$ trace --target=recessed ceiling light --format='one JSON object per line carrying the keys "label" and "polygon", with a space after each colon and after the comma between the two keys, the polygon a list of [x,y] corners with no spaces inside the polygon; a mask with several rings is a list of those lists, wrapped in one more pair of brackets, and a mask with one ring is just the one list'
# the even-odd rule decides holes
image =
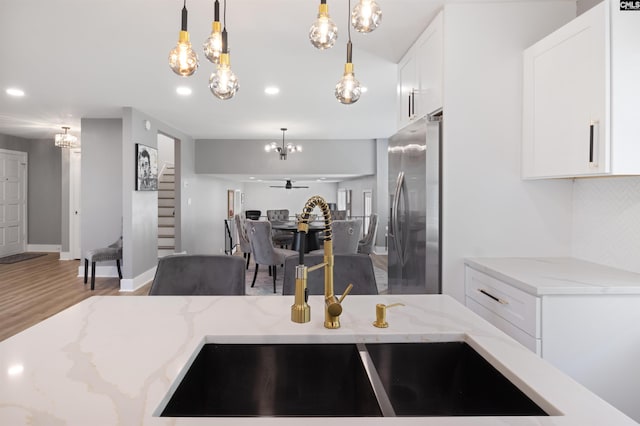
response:
{"label": "recessed ceiling light", "polygon": [[6,93],[11,96],[17,97],[21,97],[25,95],[25,93],[23,90],[16,88],[8,88],[7,90],[6,88]]}
{"label": "recessed ceiling light", "polygon": [[368,91],[368,88],[364,86],[361,87],[361,92],[364,93]]}
{"label": "recessed ceiling light", "polygon": [[177,94],[185,96],[193,94],[192,93],[192,89],[189,87],[183,86],[181,86],[177,88],[176,91]]}
{"label": "recessed ceiling light", "polygon": [[250,179],[251,180],[255,179],[256,178],[252,176],[248,178]]}
{"label": "recessed ceiling light", "polygon": [[269,86],[265,88],[265,93],[269,95],[273,95],[278,94],[280,90],[278,87],[273,86]]}

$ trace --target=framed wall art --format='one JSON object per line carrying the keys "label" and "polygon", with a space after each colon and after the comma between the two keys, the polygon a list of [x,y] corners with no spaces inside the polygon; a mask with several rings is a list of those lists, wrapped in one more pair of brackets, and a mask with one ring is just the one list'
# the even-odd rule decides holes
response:
{"label": "framed wall art", "polygon": [[136,143],[136,185],[135,189],[138,191],[157,191],[158,187],[158,156],[157,149]]}
{"label": "framed wall art", "polygon": [[234,216],[235,195],[235,191],[233,190],[228,190],[227,192],[228,218],[233,218]]}

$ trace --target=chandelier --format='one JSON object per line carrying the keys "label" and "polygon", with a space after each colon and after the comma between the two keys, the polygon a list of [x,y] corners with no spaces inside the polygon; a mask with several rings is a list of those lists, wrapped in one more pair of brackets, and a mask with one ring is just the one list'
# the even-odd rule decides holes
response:
{"label": "chandelier", "polygon": [[288,153],[299,152],[303,151],[301,145],[294,145],[290,143],[285,144],[285,133],[287,130],[287,128],[283,128],[279,129],[283,132],[282,139],[282,145],[280,146],[275,142],[270,143],[265,146],[265,152],[278,152],[280,160],[286,160]]}
{"label": "chandelier", "polygon": [[66,126],[63,126],[64,133],[60,133],[55,135],[55,146],[62,148],[74,148],[78,146],[77,141],[77,137],[67,133],[70,127]]}

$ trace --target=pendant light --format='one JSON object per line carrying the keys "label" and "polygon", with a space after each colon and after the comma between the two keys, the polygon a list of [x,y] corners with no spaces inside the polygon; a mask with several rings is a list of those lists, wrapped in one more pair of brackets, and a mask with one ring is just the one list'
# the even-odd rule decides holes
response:
{"label": "pendant light", "polygon": [[64,133],[60,133],[55,135],[54,142],[54,146],[62,148],[74,148],[78,146],[77,141],[77,137],[67,133],[70,127],[66,126],[63,126]]}
{"label": "pendant light", "polygon": [[237,78],[231,69],[228,48],[228,37],[226,29],[226,0],[224,2],[224,27],[222,33],[222,51],[216,72],[211,74],[209,81],[209,87],[212,93],[218,98],[224,100],[232,98],[239,88],[239,86]]}
{"label": "pendant light", "polygon": [[[352,44],[350,34],[350,27],[348,30],[347,57],[343,76],[336,86],[335,91],[335,95],[339,102],[343,104],[352,104],[358,101],[361,94],[361,88],[360,83],[356,79],[353,71],[352,54]],[[351,9],[349,0],[349,10]]]}
{"label": "pendant light", "polygon": [[368,33],[376,29],[380,25],[382,18],[382,12],[375,0],[360,0],[358,4],[354,8],[351,14],[351,23],[355,30],[361,33]]}
{"label": "pendant light", "polygon": [[184,0],[184,4],[182,10],[181,29],[178,42],[175,48],[169,53],[169,63],[172,70],[177,74],[183,76],[190,76],[195,73],[195,72],[198,67],[198,59],[197,55],[193,49],[189,40],[189,34],[187,30],[187,17],[186,0]]}
{"label": "pendant light", "polygon": [[328,5],[326,4],[326,0],[321,0],[319,7],[319,11],[317,19],[312,25],[309,31],[309,37],[313,46],[321,50],[331,48],[335,43],[337,39],[338,33],[337,27],[333,21],[329,16],[328,11]]}
{"label": "pendant light", "polygon": [[204,43],[203,48],[206,56],[209,61],[215,64],[219,64],[220,57],[222,50],[222,39],[221,24],[219,18],[219,0],[215,0],[214,7],[214,20],[212,23],[212,31],[210,35]]}

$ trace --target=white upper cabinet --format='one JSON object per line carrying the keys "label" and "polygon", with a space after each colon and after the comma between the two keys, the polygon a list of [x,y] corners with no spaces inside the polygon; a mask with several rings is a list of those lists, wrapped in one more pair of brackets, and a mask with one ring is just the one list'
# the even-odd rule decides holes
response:
{"label": "white upper cabinet", "polygon": [[414,120],[442,107],[443,67],[443,15],[441,11],[416,41],[398,64],[398,128],[402,128]]}
{"label": "white upper cabinet", "polygon": [[544,178],[640,174],[640,78],[640,12],[620,11],[618,1],[605,0],[524,51],[522,178]]}

